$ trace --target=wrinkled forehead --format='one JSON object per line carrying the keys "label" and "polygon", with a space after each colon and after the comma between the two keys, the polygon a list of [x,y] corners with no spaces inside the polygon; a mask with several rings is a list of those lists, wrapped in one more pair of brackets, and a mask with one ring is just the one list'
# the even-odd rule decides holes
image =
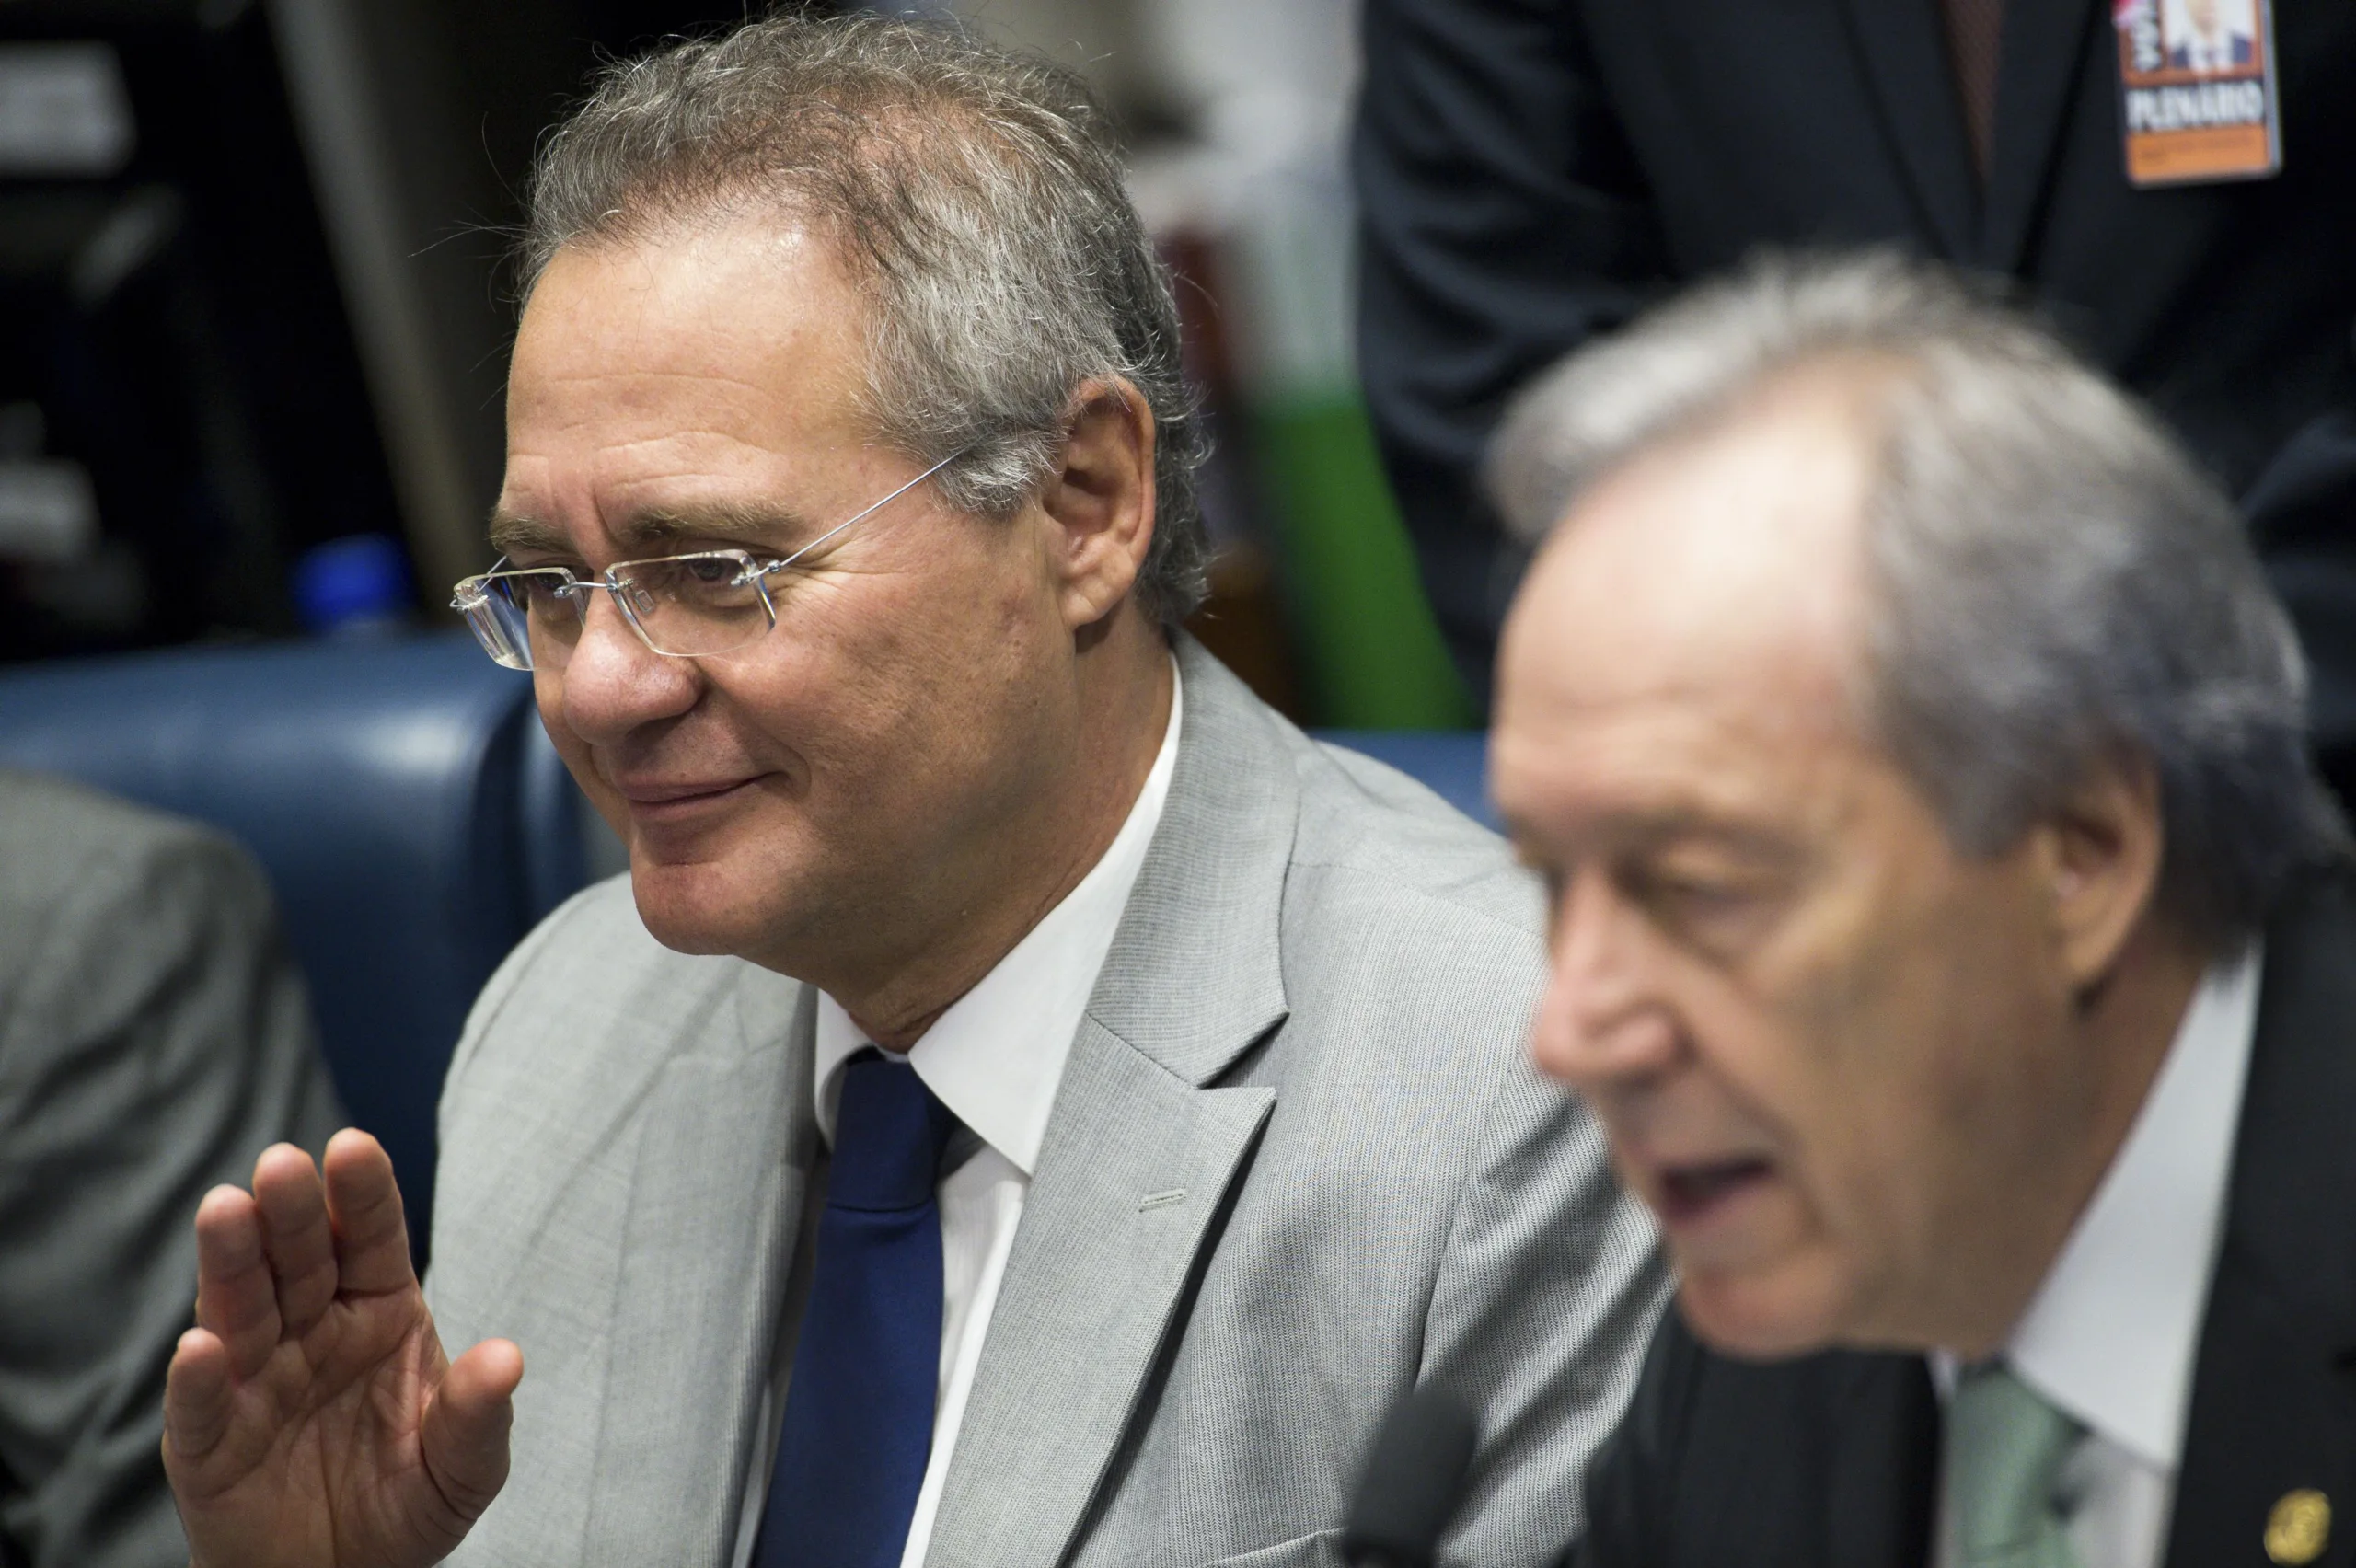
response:
{"label": "wrinkled forehead", "polygon": [[523,400],[561,394],[572,383],[615,375],[678,376],[734,381],[756,387],[849,386],[864,361],[860,301],[833,247],[802,225],[766,214],[714,215],[615,236],[584,238],[558,249],[536,282],[519,326],[510,392],[511,419]]}
{"label": "wrinkled forehead", "polygon": [[1584,493],[1533,560],[1501,646],[1493,757],[1495,789],[1508,816],[1530,825],[1651,813],[1703,818],[1790,814],[1801,802],[1778,799],[1821,790],[1828,772],[1882,771],[1882,758],[1861,721],[1865,510],[1872,478],[1866,446],[1845,410],[1792,399],[1634,458]]}
{"label": "wrinkled forehead", "polygon": [[865,403],[864,353],[856,303],[826,248],[800,235],[749,222],[639,242],[601,242],[560,249],[542,274],[520,329],[509,386],[507,468],[498,515],[570,530],[593,518],[612,525],[630,517],[776,499],[818,514],[850,503],[876,483],[882,470]]}
{"label": "wrinkled forehead", "polygon": [[1848,687],[1863,642],[1866,615],[1865,519],[1873,476],[1867,432],[1852,399],[1801,386],[1695,434],[1637,455],[1582,494],[1540,551],[1509,620],[1501,666],[1501,706],[1540,688],[1593,703],[1653,691],[1723,692],[1748,702]]}

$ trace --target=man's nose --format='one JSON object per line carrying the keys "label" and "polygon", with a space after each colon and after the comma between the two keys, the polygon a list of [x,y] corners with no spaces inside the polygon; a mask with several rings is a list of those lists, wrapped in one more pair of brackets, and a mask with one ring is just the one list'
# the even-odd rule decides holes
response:
{"label": "man's nose", "polygon": [[1564,1082],[1591,1092],[1605,1090],[1663,1070],[1675,1056],[1678,1036],[1673,1014],[1658,985],[1658,939],[1643,917],[1599,870],[1583,869],[1565,882],[1553,918],[1549,979],[1533,1030],[1532,1055],[1542,1069]]}
{"label": "man's nose", "polygon": [[609,593],[600,590],[587,594],[579,636],[561,668],[560,709],[567,725],[578,737],[596,746],[615,744],[644,724],[677,717],[694,707],[701,688],[700,672],[693,661],[656,654],[627,622]]}

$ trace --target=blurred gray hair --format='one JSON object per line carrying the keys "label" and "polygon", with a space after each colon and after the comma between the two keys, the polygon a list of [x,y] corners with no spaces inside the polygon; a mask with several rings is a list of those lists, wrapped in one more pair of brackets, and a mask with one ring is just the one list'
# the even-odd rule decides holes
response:
{"label": "blurred gray hair", "polygon": [[1565,517],[1587,489],[1634,456],[1738,419],[1794,372],[1851,361],[1888,369],[1871,432],[1877,470],[1867,505],[1866,568],[1874,596],[1860,692],[1865,725],[1940,811],[1950,838],[1966,854],[1993,855],[2062,801],[2101,755],[2124,746],[2148,756],[2159,778],[2166,843],[2158,905],[2190,937],[2219,948],[2254,931],[2293,870],[2346,853],[2346,829],[2305,757],[2304,664],[2289,619],[2267,584],[2235,510],[2151,414],[2076,360],[2050,335],[1941,269],[1880,252],[1848,258],[1761,257],[1729,280],[1698,289],[1552,369],[1515,403],[1490,454],[1489,487],[1514,532],[1533,543]]}
{"label": "blurred gray hair", "polygon": [[1174,628],[1204,597],[1207,548],[1194,482],[1207,444],[1181,366],[1179,329],[1170,282],[1130,203],[1104,113],[1079,77],[1043,60],[995,49],[950,28],[863,15],[830,19],[782,14],[605,68],[584,101],[542,142],[517,257],[527,292],[560,248],[583,241],[643,240],[671,225],[773,209],[825,233],[869,303],[866,410],[883,440],[926,465],[964,453],[941,473],[941,490],[960,510],[999,517],[1017,511],[1056,470],[1077,393],[1090,381],[1123,377],[1140,391],[1157,421],[1155,532],[1136,593],[1149,616]]}

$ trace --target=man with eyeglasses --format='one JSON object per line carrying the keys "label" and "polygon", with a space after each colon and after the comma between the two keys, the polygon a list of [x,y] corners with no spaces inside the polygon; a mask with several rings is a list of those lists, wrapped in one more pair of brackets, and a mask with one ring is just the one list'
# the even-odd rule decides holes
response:
{"label": "man with eyeglasses", "polygon": [[514,355],[499,566],[456,595],[494,659],[532,671],[542,715],[577,778],[629,844],[631,878],[586,892],[528,940],[485,991],[444,1093],[431,1291],[409,1276],[399,1196],[372,1141],[341,1134],[321,1164],[281,1149],[201,1208],[199,1316],[172,1368],[166,1454],[199,1564],[1322,1564],[1375,1420],[1409,1386],[1438,1385],[1479,1412],[1474,1495],[1451,1548],[1486,1564],[1536,1563],[1554,1546],[1579,1467],[1618,1414],[1663,1290],[1650,1227],[1611,1182],[1594,1124],[1523,1060],[1543,961],[1538,895],[1493,839],[1388,769],[1310,744],[1173,628],[1199,600],[1204,541],[1189,488],[1202,444],[1180,378],[1173,306],[1084,89],[1055,68],[899,22],[779,17],[613,69],[545,148],[524,251],[531,292]]}

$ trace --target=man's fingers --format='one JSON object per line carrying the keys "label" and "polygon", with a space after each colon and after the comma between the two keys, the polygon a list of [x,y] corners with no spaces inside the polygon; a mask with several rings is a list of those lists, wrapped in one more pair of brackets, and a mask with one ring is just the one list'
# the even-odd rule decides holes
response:
{"label": "man's fingers", "polygon": [[264,1152],[256,1166],[253,1193],[260,1216],[262,1241],[273,1278],[283,1334],[298,1337],[307,1332],[334,1300],[339,1284],[333,1238],[322,1185],[309,1156],[294,1146],[281,1144]]}
{"label": "man's fingers", "polygon": [[524,1373],[519,1347],[505,1340],[491,1340],[476,1346],[449,1366],[427,1410],[421,1433],[421,1448],[426,1468],[460,1530],[479,1517],[503,1484],[509,1467],[509,1435],[513,1418],[512,1397]]}
{"label": "man's fingers", "polygon": [[228,1350],[216,1335],[202,1328],[188,1330],[180,1338],[168,1368],[164,1405],[167,1462],[199,1463],[212,1453],[227,1429],[232,1410],[233,1385]]}
{"label": "man's fingers", "polygon": [[324,1159],[327,1196],[341,1290],[371,1293],[397,1290],[415,1283],[401,1200],[390,1160],[375,1139],[364,1133],[347,1128],[329,1141]]}
{"label": "man's fingers", "polygon": [[195,1221],[199,1265],[197,1322],[225,1345],[232,1377],[248,1377],[262,1366],[282,1338],[275,1286],[263,1245],[259,1211],[250,1194],[233,1186],[221,1186],[210,1191],[200,1204]]}

